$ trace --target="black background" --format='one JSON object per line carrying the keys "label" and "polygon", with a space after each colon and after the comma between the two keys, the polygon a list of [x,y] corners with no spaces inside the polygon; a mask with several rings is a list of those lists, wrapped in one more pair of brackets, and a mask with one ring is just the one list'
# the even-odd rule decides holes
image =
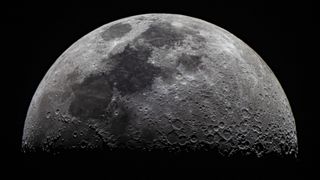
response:
{"label": "black background", "polygon": [[[4,51],[5,57],[2,61],[2,83],[4,111],[2,133],[3,142],[0,148],[5,151],[2,163],[7,168],[6,172],[22,172],[27,169],[28,175],[39,176],[37,168],[55,170],[55,175],[59,174],[59,168],[63,166],[49,160],[37,166],[33,167],[37,162],[26,158],[21,152],[21,140],[25,118],[31,98],[44,75],[57,58],[73,43],[86,34],[102,25],[118,19],[134,15],[148,13],[167,13],[182,14],[202,19],[217,25],[229,31],[245,42],[259,54],[274,72],[281,84],[289,100],[296,122],[299,147],[299,157],[297,161],[284,164],[292,169],[277,166],[277,170],[284,175],[300,176],[302,178],[307,175],[311,175],[318,165],[316,158],[319,144],[318,125],[319,117],[315,116],[318,103],[316,103],[318,82],[315,68],[317,59],[313,54],[317,53],[316,45],[313,14],[313,3],[269,3],[265,2],[241,4],[227,3],[218,3],[213,1],[193,2],[158,1],[138,2],[111,1],[103,4],[91,4],[89,8],[85,3],[81,8],[73,4],[69,5],[63,4],[13,4],[6,6],[4,11],[3,43],[6,47]],[[218,161],[205,164],[209,170],[199,170],[195,171],[185,170],[172,170],[178,167],[171,167],[171,172],[189,177],[193,174],[209,175],[212,179],[218,175],[232,175],[236,177],[246,177],[254,174],[256,178],[261,178],[268,174],[272,177],[276,175],[267,168],[259,171],[263,174],[251,173],[257,170],[245,169],[248,164],[243,164],[240,171],[228,170],[228,165],[224,164],[224,170],[210,169],[212,167],[217,168]],[[117,175],[126,175],[128,171],[118,164],[116,168],[122,172]],[[135,177],[141,178],[140,174],[145,174],[146,169],[135,171]],[[155,170],[156,177],[165,173]],[[71,172],[79,175],[80,173],[69,167]],[[103,173],[109,173],[107,168]],[[104,167],[103,162],[98,165]],[[83,164],[84,167],[92,165]],[[236,171],[240,174],[232,174]],[[274,164],[267,164],[268,167]],[[221,172],[231,172],[226,174]]]}

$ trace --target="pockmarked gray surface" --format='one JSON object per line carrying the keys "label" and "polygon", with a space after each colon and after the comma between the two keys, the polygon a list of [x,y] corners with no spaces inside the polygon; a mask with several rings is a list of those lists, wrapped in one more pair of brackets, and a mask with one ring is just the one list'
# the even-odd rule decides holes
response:
{"label": "pockmarked gray surface", "polygon": [[122,149],[140,151],[193,152],[214,150],[225,156],[231,156],[239,152],[260,157],[270,153],[282,155],[297,155],[298,149],[295,122],[289,103],[281,86],[273,73],[263,60],[245,43],[224,29],[199,19],[181,15],[167,14],[145,14],[118,20],[105,25],[89,33],[77,41],[60,56],[48,71],[34,95],[27,114],[24,130],[22,147],[25,152],[35,151],[56,152],[63,150],[80,149],[101,150],[105,151]]}

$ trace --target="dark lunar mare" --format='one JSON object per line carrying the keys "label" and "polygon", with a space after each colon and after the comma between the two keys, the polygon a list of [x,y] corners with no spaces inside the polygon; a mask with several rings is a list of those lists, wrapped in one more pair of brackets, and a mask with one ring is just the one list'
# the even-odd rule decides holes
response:
{"label": "dark lunar mare", "polygon": [[190,55],[188,55],[184,53],[178,58],[178,65],[181,64],[183,65],[186,71],[190,72],[194,72],[198,69],[197,68],[201,63],[202,62],[201,59],[202,56]]}
{"label": "dark lunar mare", "polygon": [[69,112],[72,116],[77,117],[83,120],[90,118],[98,119],[102,117],[104,113],[104,111],[107,107],[110,102],[112,95],[112,88],[106,80],[104,74],[100,74],[96,75],[91,75],[86,78],[81,84],[76,84],[72,86],[72,90],[74,94],[75,98],[71,103],[69,108]]}
{"label": "dark lunar mare", "polygon": [[136,46],[133,48],[127,45],[122,53],[116,54],[111,57],[111,61],[117,62],[117,65],[108,73],[107,77],[107,81],[113,86],[120,92],[122,96],[145,90],[146,88],[150,88],[153,83],[154,78],[160,76],[161,69],[147,62],[147,61],[153,51],[148,47],[140,45]]}
{"label": "dark lunar mare", "polygon": [[173,27],[170,23],[164,22],[162,23],[151,24],[149,28],[144,32],[141,35],[141,37],[145,39],[145,41],[155,47],[161,47],[165,46],[169,48],[170,47],[174,46],[175,43],[178,43],[182,41],[185,37],[184,33],[179,32],[179,30]]}
{"label": "dark lunar mare", "polygon": [[111,26],[102,33],[101,36],[105,41],[108,41],[116,38],[120,38],[127,34],[127,33],[131,31],[132,28],[130,24],[124,23],[118,23]]}

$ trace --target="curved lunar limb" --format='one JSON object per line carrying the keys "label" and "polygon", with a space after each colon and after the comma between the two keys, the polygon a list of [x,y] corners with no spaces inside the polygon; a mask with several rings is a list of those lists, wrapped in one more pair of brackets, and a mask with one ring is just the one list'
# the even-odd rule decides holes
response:
{"label": "curved lunar limb", "polygon": [[107,151],[128,150],[141,151],[188,152],[208,151],[217,152],[222,155],[228,157],[239,153],[261,157],[271,153],[283,156],[296,156],[298,149],[294,118],[285,94],[274,74],[262,59],[245,43],[224,29],[199,19],[181,15],[167,14],[146,14],[130,17],[112,22],[94,30],[77,41],[60,56],[48,71],[34,95],[26,118],[23,136],[23,150],[27,152],[39,151],[54,152],[76,149]]}

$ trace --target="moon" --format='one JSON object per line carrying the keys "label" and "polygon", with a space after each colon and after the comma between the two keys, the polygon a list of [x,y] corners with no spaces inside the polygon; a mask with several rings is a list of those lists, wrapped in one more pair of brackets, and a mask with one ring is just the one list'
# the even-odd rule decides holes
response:
{"label": "moon", "polygon": [[272,154],[283,156],[297,156],[298,148],[295,121],[287,98],[279,82],[271,70],[258,54],[241,40],[225,30],[215,25],[199,19],[182,15],[170,14],[144,14],[121,19],[101,26],[78,40],[59,57],[44,76],[33,97],[27,113],[22,140],[22,147],[25,152],[53,152],[77,150],[90,150],[115,151],[119,150],[181,152],[193,152],[206,151],[220,154],[227,157],[239,154],[262,157]]}

